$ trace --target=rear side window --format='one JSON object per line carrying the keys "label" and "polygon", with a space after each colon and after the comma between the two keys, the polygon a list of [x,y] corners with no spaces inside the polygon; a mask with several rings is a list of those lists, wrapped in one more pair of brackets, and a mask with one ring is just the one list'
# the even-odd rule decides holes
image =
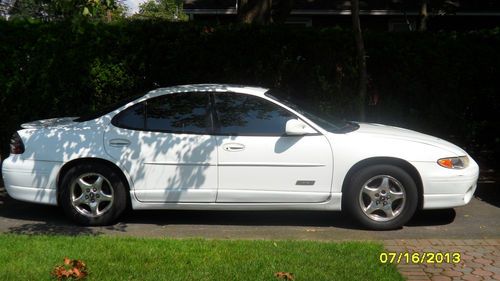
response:
{"label": "rear side window", "polygon": [[215,106],[218,119],[219,133],[223,135],[236,135],[259,136],[281,136],[285,134],[286,122],[291,119],[297,118],[294,114],[269,101],[255,96],[235,93],[215,93]]}
{"label": "rear side window", "polygon": [[167,95],[151,99],[147,101],[146,112],[146,130],[153,131],[158,131],[184,133],[190,133],[201,134],[208,133],[210,127],[209,104],[209,95],[205,93],[190,93],[186,94],[181,93],[175,94]]}
{"label": "rear side window", "polygon": [[209,95],[205,93],[178,93],[176,94],[171,94],[149,99],[139,104],[133,106],[120,113],[113,119],[112,124],[118,127],[136,130],[177,133],[207,134],[211,129],[211,122],[209,106]]}
{"label": "rear side window", "polygon": [[135,130],[143,130],[145,125],[144,118],[144,108],[145,102],[140,103],[132,106],[121,112],[113,118],[112,123],[115,126],[122,128],[130,129]]}

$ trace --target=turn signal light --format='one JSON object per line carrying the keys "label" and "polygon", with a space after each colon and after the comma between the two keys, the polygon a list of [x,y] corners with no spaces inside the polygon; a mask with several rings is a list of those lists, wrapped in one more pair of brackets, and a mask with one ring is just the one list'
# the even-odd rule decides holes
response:
{"label": "turn signal light", "polygon": [[467,156],[460,156],[462,157],[457,157],[443,158],[438,160],[437,162],[440,166],[451,169],[463,169],[467,167],[469,163],[469,160]]}

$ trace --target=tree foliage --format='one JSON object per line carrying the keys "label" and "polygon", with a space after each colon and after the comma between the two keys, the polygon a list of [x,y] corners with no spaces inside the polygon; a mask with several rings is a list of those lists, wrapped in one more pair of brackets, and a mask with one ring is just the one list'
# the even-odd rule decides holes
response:
{"label": "tree foliage", "polygon": [[[10,135],[21,123],[39,119],[61,116],[76,116],[100,109],[117,100],[162,86],[198,83],[221,83],[244,84],[277,88],[293,97],[312,102],[320,109],[348,119],[358,119],[357,73],[358,67],[352,31],[335,28],[306,28],[278,25],[246,25],[210,26],[154,20],[132,20],[108,24],[98,21],[33,23],[18,21],[0,21],[0,107],[0,143],[6,152]],[[367,91],[368,97],[379,97],[376,104],[367,106],[366,120],[412,128],[455,141],[473,152],[495,149],[500,157],[500,123],[490,117],[491,113],[500,111],[500,85],[497,81],[500,74],[500,30],[491,31],[459,33],[453,32],[411,32],[405,33],[363,32],[372,82]]]}
{"label": "tree foliage", "polygon": [[52,21],[69,20],[88,18],[99,20],[105,20],[110,21],[114,19],[123,17],[126,8],[124,4],[118,0],[15,0],[9,8],[7,12],[10,20],[38,20],[46,22]]}
{"label": "tree foliage", "polygon": [[139,13],[134,14],[134,18],[143,19],[158,19],[170,21],[185,21],[188,19],[187,15],[183,12],[182,8],[183,0],[149,0],[139,5]]}

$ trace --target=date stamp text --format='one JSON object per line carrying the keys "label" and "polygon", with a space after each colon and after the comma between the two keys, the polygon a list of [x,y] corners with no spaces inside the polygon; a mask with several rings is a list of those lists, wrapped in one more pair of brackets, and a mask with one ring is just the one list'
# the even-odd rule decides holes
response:
{"label": "date stamp text", "polygon": [[425,263],[430,264],[456,264],[460,263],[461,259],[461,253],[457,252],[393,252],[382,252],[379,256],[379,261],[384,264],[389,264],[387,263],[396,264],[404,263],[409,264],[421,264]]}

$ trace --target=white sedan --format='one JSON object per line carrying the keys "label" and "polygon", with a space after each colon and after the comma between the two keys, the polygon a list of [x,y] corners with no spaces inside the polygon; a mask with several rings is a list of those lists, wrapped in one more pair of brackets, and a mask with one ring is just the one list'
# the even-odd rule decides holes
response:
{"label": "white sedan", "polygon": [[158,89],[132,100],[122,102],[102,113],[92,116],[41,120],[25,124],[11,139],[10,156],[3,161],[2,172],[6,189],[10,196],[19,200],[60,206],[70,218],[83,225],[103,225],[113,223],[129,205],[134,209],[258,210],[345,210],[364,226],[373,229],[391,229],[403,226],[418,209],[450,208],[465,205],[470,201],[476,188],[479,170],[478,165],[464,150],[444,140],[410,130],[377,124],[334,121],[317,113],[303,109],[287,101],[274,97],[272,91],[261,88],[231,85],[207,85],[178,86]]}

